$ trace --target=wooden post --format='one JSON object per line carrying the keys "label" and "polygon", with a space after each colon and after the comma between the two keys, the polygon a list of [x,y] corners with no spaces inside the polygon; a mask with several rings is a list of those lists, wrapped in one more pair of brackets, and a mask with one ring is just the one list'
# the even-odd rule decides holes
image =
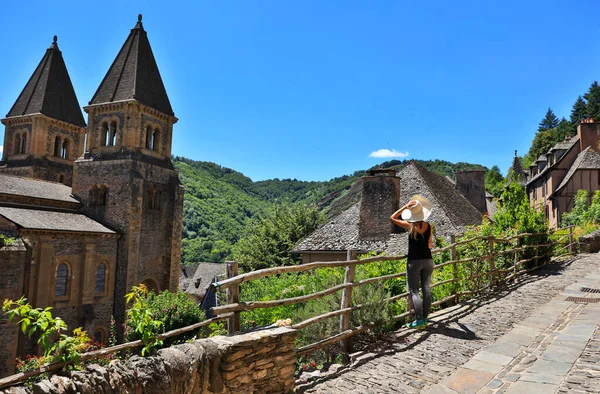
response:
{"label": "wooden post", "polygon": [[[515,250],[514,258],[513,273],[513,281],[516,281],[516,276],[518,271],[519,251],[517,250]],[[520,247],[521,243],[520,241],[520,237],[518,237],[518,231],[517,233],[516,244],[515,249],[521,248]]]}
{"label": "wooden post", "polygon": [[[352,287],[343,288],[341,303],[340,307],[343,309],[348,308],[352,306]],[[350,328],[351,311],[350,311],[340,315],[340,334]],[[355,282],[354,281],[356,265],[346,266],[346,269],[344,283],[346,284]],[[344,353],[343,354],[344,362],[349,362],[350,344],[350,339],[345,339],[339,342]],[[356,258],[356,251],[348,250],[347,253],[347,262]]]}
{"label": "wooden post", "polygon": [[573,226],[569,226],[569,250],[570,254],[575,255],[576,253],[576,249],[573,240]]}
{"label": "wooden post", "polygon": [[493,236],[489,236],[488,238],[489,248],[489,255],[490,277],[490,286],[492,287],[496,286],[496,273],[494,272],[496,268],[495,269],[494,248],[494,241]]}
{"label": "wooden post", "polygon": [[[240,322],[240,312],[234,312],[233,316],[228,319],[228,334],[232,334],[241,329]],[[239,285],[234,285],[226,289],[227,295],[227,303],[230,304],[239,303]],[[226,271],[228,279],[234,277],[238,275],[238,263],[234,261],[226,261]]]}
{"label": "wooden post", "polygon": [[[458,296],[459,291],[458,270],[456,263],[452,263],[453,271],[453,278],[454,280],[452,288],[452,294],[456,296],[454,300],[457,305],[459,301],[459,294]],[[450,241],[451,247],[450,251],[451,261],[456,261],[456,248],[454,244],[455,242],[455,235],[451,233],[450,237]]]}

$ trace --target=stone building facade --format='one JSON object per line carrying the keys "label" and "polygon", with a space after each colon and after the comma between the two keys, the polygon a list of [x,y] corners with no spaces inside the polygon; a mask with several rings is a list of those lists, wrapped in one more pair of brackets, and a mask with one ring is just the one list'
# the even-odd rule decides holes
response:
{"label": "stone building facade", "polygon": [[[183,197],[183,188],[170,159],[173,127],[177,120],[172,109],[140,17],[85,110],[89,119],[86,124],[67,71],[56,37],[5,119],[4,151],[0,165],[0,231],[12,240],[10,245],[0,245],[0,298],[17,299],[24,295],[33,307],[53,306],[55,315],[63,318],[70,328],[82,327],[100,342],[106,341],[112,316],[116,322],[118,338],[122,338],[122,325],[126,314],[125,294],[141,282],[154,291],[177,291],[179,282]],[[14,372],[14,358],[35,351],[13,324],[0,319],[0,356],[0,376]]]}

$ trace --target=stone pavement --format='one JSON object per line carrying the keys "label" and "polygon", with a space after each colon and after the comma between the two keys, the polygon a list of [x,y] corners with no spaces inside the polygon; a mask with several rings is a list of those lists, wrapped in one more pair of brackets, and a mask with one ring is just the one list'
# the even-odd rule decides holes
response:
{"label": "stone pavement", "polygon": [[586,303],[567,301],[569,297],[600,299],[600,294],[581,290],[583,288],[600,289],[600,254],[578,256],[575,260],[555,263],[541,269],[532,275],[521,277],[517,282],[497,290],[492,296],[476,300],[470,300],[456,306],[440,311],[432,316],[434,322],[425,332],[402,329],[388,335],[369,350],[354,355],[352,364],[329,376],[310,382],[297,382],[296,392],[305,393],[491,393],[600,393],[600,304],[588,299]]}

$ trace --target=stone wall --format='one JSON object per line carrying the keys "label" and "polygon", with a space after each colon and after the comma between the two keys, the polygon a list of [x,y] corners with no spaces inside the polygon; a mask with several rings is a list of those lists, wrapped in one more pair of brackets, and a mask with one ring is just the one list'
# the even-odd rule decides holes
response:
{"label": "stone wall", "polygon": [[295,358],[294,343],[297,332],[289,328],[282,327],[268,330],[225,337],[216,337],[198,340],[160,350],[155,356],[143,358],[135,356],[126,361],[114,360],[106,367],[91,365],[82,371],[66,372],[36,384],[31,388],[21,386],[3,390],[0,393],[81,393],[85,394],[118,392],[125,393],[171,393],[175,394],[190,393],[287,393],[292,391],[294,387]]}
{"label": "stone wall", "polygon": [[600,251],[600,231],[596,231],[588,235],[580,237],[579,241],[580,243],[580,251],[588,253],[596,253]]}
{"label": "stone wall", "polygon": [[[24,277],[24,269],[27,260],[32,256],[21,239],[17,238],[13,245],[0,245],[0,265],[2,268],[2,275],[0,275],[0,301],[7,299],[18,300],[23,293]],[[0,377],[6,376],[15,372],[15,360],[17,356],[19,331],[18,327],[14,321],[9,323],[6,315],[0,313]]]}

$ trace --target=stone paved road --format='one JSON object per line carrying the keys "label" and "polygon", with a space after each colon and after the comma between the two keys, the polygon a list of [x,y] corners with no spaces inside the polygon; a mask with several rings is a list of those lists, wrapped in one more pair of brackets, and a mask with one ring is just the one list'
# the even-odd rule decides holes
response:
{"label": "stone paved road", "polygon": [[[542,387],[549,390],[540,392],[599,392],[594,380],[588,388],[585,382],[594,377],[600,378],[600,336],[584,304],[562,302],[570,290],[574,296],[580,287],[577,283],[591,273],[600,273],[600,255],[582,255],[569,263],[556,263],[543,268],[531,276],[524,276],[516,283],[496,291],[493,297],[470,301],[442,311],[433,316],[435,323],[423,332],[402,329],[388,335],[374,350],[355,357],[352,365],[332,376],[308,383],[298,382],[296,392],[305,393],[458,393],[483,392],[490,393],[517,392],[535,392],[535,380],[543,379],[543,373],[549,368],[566,379]],[[573,322],[585,327],[587,339],[580,337],[581,327],[574,327],[559,340],[557,332],[568,329]],[[566,357],[573,358],[568,367],[560,362]],[[580,345],[579,351],[570,351],[573,343]]]}

